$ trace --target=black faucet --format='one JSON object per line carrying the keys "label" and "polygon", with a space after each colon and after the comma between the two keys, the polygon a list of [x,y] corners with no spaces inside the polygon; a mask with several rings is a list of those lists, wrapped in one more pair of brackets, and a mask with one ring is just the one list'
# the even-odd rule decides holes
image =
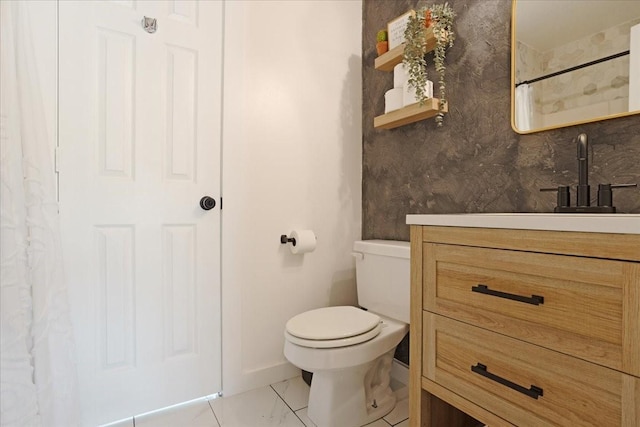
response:
{"label": "black faucet", "polygon": [[576,137],[577,151],[578,173],[577,198],[577,207],[586,207],[590,206],[590,187],[588,183],[588,139],[586,133],[581,133]]}
{"label": "black faucet", "polygon": [[585,133],[581,133],[575,139],[577,147],[578,178],[576,206],[571,206],[570,193],[570,186],[565,186],[561,185],[556,188],[543,188],[539,191],[557,191],[557,204],[553,210],[557,213],[615,213],[617,209],[613,206],[612,197],[612,189],[617,188],[634,187],[638,184],[599,184],[598,189],[597,206],[590,206],[590,186],[588,182],[588,138]]}

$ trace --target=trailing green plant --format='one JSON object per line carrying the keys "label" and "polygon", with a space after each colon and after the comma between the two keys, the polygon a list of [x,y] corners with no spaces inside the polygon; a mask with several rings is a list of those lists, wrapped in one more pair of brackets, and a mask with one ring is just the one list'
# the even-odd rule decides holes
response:
{"label": "trailing green plant", "polygon": [[456,15],[448,3],[423,7],[418,10],[415,15],[410,17],[404,34],[405,40],[404,57],[403,61],[408,77],[408,83],[410,87],[415,89],[417,98],[421,106],[429,99],[425,92],[426,83],[428,79],[427,70],[427,47],[426,42],[427,28],[431,26],[436,41],[433,59],[434,67],[438,76],[439,102],[439,112],[435,119],[438,126],[442,126],[444,116],[443,112],[446,105],[446,81],[445,76],[446,68],[445,64],[446,54],[446,49],[453,46],[455,35],[453,31],[453,21]]}

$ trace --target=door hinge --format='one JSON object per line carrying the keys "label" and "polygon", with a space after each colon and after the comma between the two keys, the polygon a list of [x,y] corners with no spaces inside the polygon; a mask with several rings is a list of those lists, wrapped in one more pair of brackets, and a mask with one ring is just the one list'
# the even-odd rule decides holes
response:
{"label": "door hinge", "polygon": [[220,197],[220,210],[224,209],[223,208],[223,199],[224,198]]}

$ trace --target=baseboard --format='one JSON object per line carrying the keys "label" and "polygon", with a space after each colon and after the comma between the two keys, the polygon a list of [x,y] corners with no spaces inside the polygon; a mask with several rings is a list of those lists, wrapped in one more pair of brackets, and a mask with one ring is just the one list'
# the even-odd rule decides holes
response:
{"label": "baseboard", "polygon": [[301,375],[301,370],[288,362],[282,362],[269,366],[256,369],[242,371],[241,375],[232,377],[230,376],[226,377],[223,373],[223,396],[229,396],[262,387]]}

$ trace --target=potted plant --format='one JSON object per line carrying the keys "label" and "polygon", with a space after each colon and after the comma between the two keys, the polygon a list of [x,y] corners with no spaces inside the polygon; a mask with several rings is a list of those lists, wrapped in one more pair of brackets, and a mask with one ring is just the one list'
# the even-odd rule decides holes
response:
{"label": "potted plant", "polygon": [[377,40],[376,47],[378,55],[379,56],[387,52],[388,50],[388,35],[386,30],[381,30],[377,32],[376,38]]}
{"label": "potted plant", "polygon": [[455,12],[447,3],[420,8],[415,15],[410,17],[404,34],[405,40],[404,57],[403,61],[408,77],[409,86],[415,89],[417,98],[421,106],[428,99],[425,92],[427,77],[427,64],[426,57],[427,51],[426,40],[428,27],[432,29],[436,42],[434,50],[433,63],[438,76],[439,98],[439,112],[435,119],[438,126],[442,126],[444,116],[443,112],[446,104],[445,61],[447,48],[453,46],[455,35],[452,28]]}

